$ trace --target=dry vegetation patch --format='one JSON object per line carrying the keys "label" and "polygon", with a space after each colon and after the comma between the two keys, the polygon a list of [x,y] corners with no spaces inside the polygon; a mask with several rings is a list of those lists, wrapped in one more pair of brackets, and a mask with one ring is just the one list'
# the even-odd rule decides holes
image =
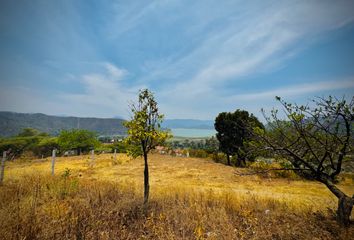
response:
{"label": "dry vegetation patch", "polygon": [[[50,159],[33,161],[9,162],[6,169],[5,182],[0,188],[0,239],[142,239],[351,239],[353,235],[353,226],[347,230],[340,229],[335,222],[333,210],[337,201],[324,186],[315,182],[277,178],[267,178],[256,176],[237,176],[233,168],[202,159],[173,157],[157,155],[150,155],[151,177],[151,200],[147,209],[142,207],[143,159],[131,160],[124,155],[118,154],[118,163],[114,162],[111,154],[102,154],[95,157],[94,167],[89,166],[89,156],[58,158],[55,177],[50,176]],[[340,186],[349,194],[353,194],[353,186],[351,180]]]}

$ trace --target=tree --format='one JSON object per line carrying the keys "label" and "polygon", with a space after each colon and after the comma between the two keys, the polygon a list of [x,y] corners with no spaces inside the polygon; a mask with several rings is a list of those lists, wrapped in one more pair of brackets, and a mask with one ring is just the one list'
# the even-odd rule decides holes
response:
{"label": "tree", "polygon": [[265,116],[268,122],[269,129],[267,131],[260,129],[255,129],[259,138],[267,148],[274,150],[276,154],[286,158],[291,163],[292,169],[298,174],[306,178],[310,178],[318,181],[326,185],[327,187],[338,199],[337,219],[340,224],[348,226],[350,222],[349,218],[353,207],[354,198],[348,196],[340,189],[336,186],[337,176],[341,173],[344,161],[353,161],[353,132],[354,110],[354,96],[348,104],[345,99],[339,99],[329,96],[328,99],[319,98],[312,101],[313,106],[307,105],[300,105],[288,103],[277,97],[276,98],[282,105],[285,111],[287,121],[278,118],[278,110],[273,110],[270,117]]}
{"label": "tree", "polygon": [[35,136],[40,134],[40,133],[37,129],[29,128],[25,128],[23,129],[22,129],[20,133],[19,132],[18,137],[30,137]]}
{"label": "tree", "polygon": [[217,139],[213,136],[212,137],[205,140],[204,148],[209,154],[213,154],[217,153],[217,152],[219,148],[219,143]]}
{"label": "tree", "polygon": [[93,148],[99,147],[100,143],[97,139],[96,133],[87,130],[81,129],[74,129],[70,130],[62,130],[58,138],[58,143],[60,147],[60,149],[64,151],[69,150],[76,149],[79,156],[82,152],[86,152]]}
{"label": "tree", "polygon": [[257,127],[263,129],[263,124],[254,116],[246,111],[237,109],[234,113],[230,113],[222,112],[216,117],[214,126],[217,132],[216,136],[220,144],[219,147],[222,152],[226,154],[227,160],[228,165],[231,165],[230,159],[230,155],[232,156],[237,155],[237,166],[245,165],[245,162],[248,157],[250,152],[246,146],[247,146],[246,142],[252,140],[252,131],[253,127]]}
{"label": "tree", "polygon": [[148,89],[140,90],[137,105],[132,104],[131,109],[133,115],[130,121],[125,122],[125,126],[127,127],[128,136],[124,141],[130,146],[127,150],[128,154],[129,155],[135,158],[139,156],[144,156],[144,204],[147,204],[149,196],[149,180],[148,157],[148,153],[158,145],[163,144],[169,136],[169,132],[161,130],[161,125],[164,116],[160,114],[158,110],[157,103],[154,98],[153,94]]}
{"label": "tree", "polygon": [[49,156],[52,154],[52,150],[54,149],[58,149],[59,148],[58,139],[57,137],[44,137],[46,138],[42,138],[36,146],[36,147],[33,148],[34,153],[38,156],[42,155],[45,156]]}

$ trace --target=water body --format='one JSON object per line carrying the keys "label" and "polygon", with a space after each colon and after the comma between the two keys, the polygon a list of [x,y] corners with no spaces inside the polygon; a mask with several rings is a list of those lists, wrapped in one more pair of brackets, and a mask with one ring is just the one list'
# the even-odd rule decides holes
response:
{"label": "water body", "polygon": [[204,137],[210,137],[215,135],[216,133],[217,132],[213,129],[196,129],[178,128],[172,128],[171,130],[173,135],[177,137],[193,137],[197,138]]}

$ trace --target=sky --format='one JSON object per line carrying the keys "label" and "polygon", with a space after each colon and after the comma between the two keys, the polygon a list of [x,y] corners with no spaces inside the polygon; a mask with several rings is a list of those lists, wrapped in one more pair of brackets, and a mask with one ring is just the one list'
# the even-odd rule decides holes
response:
{"label": "sky", "polygon": [[267,111],[278,106],[274,96],[280,96],[287,101],[303,104],[316,97],[325,97],[329,95],[351,99],[354,93],[354,1],[332,0],[276,1],[236,1],[180,0],[150,1],[36,0],[1,0],[0,5],[0,111],[8,111],[91,117],[129,117],[129,104],[136,101],[139,89],[148,88],[154,93],[161,113],[167,118],[184,119],[213,119],[221,112],[231,112],[242,108],[261,118],[261,107]]}

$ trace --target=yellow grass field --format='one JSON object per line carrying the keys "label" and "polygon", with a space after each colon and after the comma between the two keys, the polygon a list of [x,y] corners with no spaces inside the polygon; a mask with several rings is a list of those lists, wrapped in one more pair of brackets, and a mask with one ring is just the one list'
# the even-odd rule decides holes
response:
{"label": "yellow grass field", "polygon": [[[6,163],[4,186],[0,187],[0,194],[12,193],[22,197],[2,197],[1,210],[1,223],[9,228],[0,232],[8,238],[32,237],[59,238],[51,231],[45,230],[37,222],[37,231],[28,235],[19,223],[8,221],[4,216],[11,217],[23,222],[29,221],[13,212],[21,212],[21,205],[25,212],[35,211],[37,215],[52,220],[67,222],[58,231],[65,232],[67,238],[106,239],[116,238],[121,239],[240,239],[309,239],[345,239],[353,236],[353,228],[345,230],[337,227],[333,216],[338,201],[323,184],[310,181],[258,176],[257,175],[241,176],[237,173],[250,171],[246,169],[237,169],[205,159],[175,157],[156,154],[149,155],[151,209],[147,212],[140,209],[143,192],[143,158],[131,159],[123,154],[117,154],[117,161],[113,160],[113,154],[96,155],[92,165],[89,155],[70,157],[58,157],[56,162],[55,177],[51,177],[51,158],[34,160],[20,160]],[[73,231],[68,230],[71,221],[75,221],[76,229],[81,216],[76,209],[71,209],[76,204],[80,205],[84,201],[104,201],[96,209],[118,208],[115,206],[106,206],[104,195],[109,195],[112,188],[122,192],[122,196],[114,196],[127,204],[113,211],[123,212],[124,219],[128,216],[135,219],[134,223],[144,222],[133,229],[120,228],[119,233],[107,230],[115,227],[108,227],[103,231],[95,235],[92,227]],[[354,184],[349,177],[338,186],[349,195],[354,194]],[[71,219],[63,220],[61,210],[66,213],[77,214]],[[61,191],[63,185],[66,189],[61,196],[53,195],[52,190]],[[114,220],[104,220],[93,212],[93,214],[103,225]],[[133,204],[140,210],[127,210],[125,206]],[[138,215],[141,210],[143,217],[129,216],[133,212]],[[183,216],[187,219],[180,219],[186,226],[181,223],[173,223]],[[78,200],[85,190],[88,194]],[[42,189],[37,193],[33,193],[34,189]],[[223,214],[227,215],[226,220],[222,218]],[[141,226],[150,226],[147,230]],[[165,226],[167,218],[170,222]]]}

